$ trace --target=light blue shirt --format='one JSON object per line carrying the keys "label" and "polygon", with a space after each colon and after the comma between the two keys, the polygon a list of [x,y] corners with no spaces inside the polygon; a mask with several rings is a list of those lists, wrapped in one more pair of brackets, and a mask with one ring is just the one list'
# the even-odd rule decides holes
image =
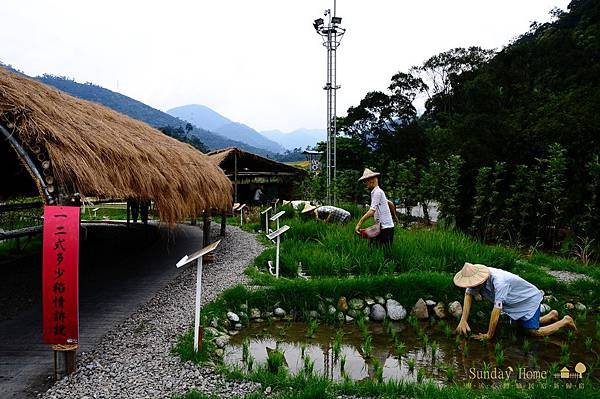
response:
{"label": "light blue shirt", "polygon": [[495,307],[499,308],[513,320],[527,320],[532,318],[538,309],[543,298],[543,293],[536,287],[522,278],[512,273],[499,269],[488,267],[490,273],[489,277],[485,283],[480,289],[469,288],[465,289],[468,294],[475,294],[478,292],[489,301],[493,303]]}

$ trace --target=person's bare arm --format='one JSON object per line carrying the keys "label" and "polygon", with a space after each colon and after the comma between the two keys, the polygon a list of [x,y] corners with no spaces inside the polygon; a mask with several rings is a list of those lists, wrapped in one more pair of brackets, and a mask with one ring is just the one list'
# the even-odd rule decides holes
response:
{"label": "person's bare arm", "polygon": [[471,294],[465,293],[462,316],[459,323],[455,331],[458,335],[466,335],[471,330],[468,324],[468,320],[472,302],[473,297]]}
{"label": "person's bare arm", "polygon": [[395,204],[392,201],[388,200],[387,202],[394,222],[397,224],[399,224],[399,220],[397,215],[396,208]]}
{"label": "person's bare arm", "polygon": [[491,314],[490,319],[489,325],[487,333],[478,334],[474,336],[475,339],[482,340],[489,340],[493,338],[496,329],[501,313],[501,308],[494,307]]}
{"label": "person's bare arm", "polygon": [[357,223],[355,227],[355,232],[358,234],[360,234],[360,229],[363,223],[370,218],[375,214],[375,211],[373,209],[369,209],[360,219]]}

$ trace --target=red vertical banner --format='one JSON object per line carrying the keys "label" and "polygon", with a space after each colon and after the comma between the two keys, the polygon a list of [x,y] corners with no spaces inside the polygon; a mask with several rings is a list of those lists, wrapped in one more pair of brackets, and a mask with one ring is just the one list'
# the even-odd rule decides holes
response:
{"label": "red vertical banner", "polygon": [[43,246],[42,296],[43,300],[43,339],[46,344],[76,344],[79,340],[79,299],[78,283],[80,208],[71,206],[44,206]]}

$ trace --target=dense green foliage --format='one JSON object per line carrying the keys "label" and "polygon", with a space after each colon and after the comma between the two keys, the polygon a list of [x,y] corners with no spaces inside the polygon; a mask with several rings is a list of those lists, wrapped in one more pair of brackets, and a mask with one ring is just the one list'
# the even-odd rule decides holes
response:
{"label": "dense green foliage", "polygon": [[[576,236],[598,239],[598,156],[600,152],[600,39],[600,3],[592,0],[573,0],[567,12],[553,11],[553,21],[543,24],[533,23],[530,30],[496,53],[476,47],[452,49],[434,56],[405,73],[400,72],[393,76],[387,92],[371,91],[340,120],[339,126],[345,135],[338,140],[338,174],[354,176],[365,166],[383,172],[382,187],[403,207],[413,206],[417,202],[437,200],[444,218],[485,241],[506,241],[516,244],[543,243],[547,248],[572,247]],[[344,182],[338,186],[338,197],[353,200],[358,197]],[[412,102],[418,95],[426,97],[425,112],[418,116]]]}

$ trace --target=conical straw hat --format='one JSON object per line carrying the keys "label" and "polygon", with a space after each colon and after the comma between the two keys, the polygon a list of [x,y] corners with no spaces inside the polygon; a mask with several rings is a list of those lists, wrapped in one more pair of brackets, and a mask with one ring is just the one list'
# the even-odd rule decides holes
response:
{"label": "conical straw hat", "polygon": [[309,203],[305,203],[304,208],[301,212],[302,213],[307,213],[312,211],[318,208],[316,207],[318,206],[314,206]]}
{"label": "conical straw hat", "polygon": [[380,176],[380,173],[376,172],[373,171],[367,168],[365,168],[365,169],[362,176],[358,179],[358,181],[362,181],[370,178]]}
{"label": "conical straw hat", "polygon": [[481,284],[486,281],[489,276],[489,270],[487,266],[480,264],[473,264],[466,262],[463,267],[454,277],[454,282],[456,286],[463,288],[469,288],[477,286]]}

